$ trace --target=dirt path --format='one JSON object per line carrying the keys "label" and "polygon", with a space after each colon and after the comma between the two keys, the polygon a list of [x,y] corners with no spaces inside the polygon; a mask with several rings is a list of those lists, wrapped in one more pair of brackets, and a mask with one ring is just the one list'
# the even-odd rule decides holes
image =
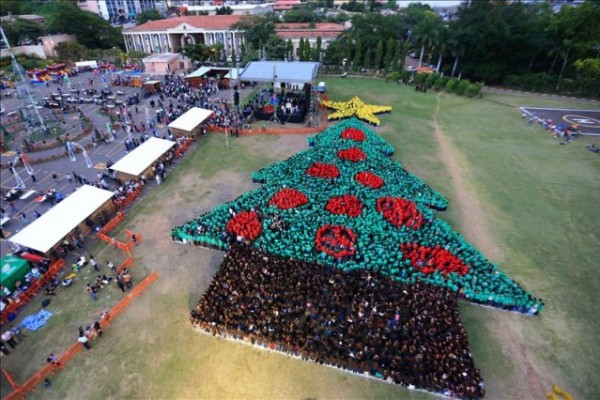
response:
{"label": "dirt path", "polygon": [[438,120],[438,116],[440,104],[440,98],[438,95],[436,108],[432,122],[433,124],[435,136],[439,149],[438,154],[452,180],[452,185],[455,189],[455,194],[458,201],[454,204],[460,211],[463,223],[463,231],[469,240],[478,246],[487,257],[494,259],[498,259],[499,255],[499,251],[487,227],[482,208],[479,199],[466,182],[466,172],[459,163],[460,156],[457,151],[450,142],[444,135]]}
{"label": "dirt path", "polygon": [[[474,189],[468,184],[469,174],[466,164],[461,164],[462,155],[444,134],[438,119],[440,104],[440,98],[438,94],[436,108],[433,118],[434,135],[438,145],[438,156],[443,163],[451,179],[457,201],[452,204],[458,208],[462,222],[462,232],[467,239],[481,250],[486,257],[495,260],[500,260],[501,252],[488,228],[482,205]],[[521,316],[510,313],[498,313],[488,320],[487,326],[488,334],[500,342],[504,353],[510,364],[521,372],[517,381],[510,382],[510,386],[505,387],[501,392],[509,398],[542,398],[546,390],[552,384],[541,376],[539,372],[540,366],[535,364],[533,355],[528,351],[523,337]],[[499,391],[496,387],[494,392]]]}

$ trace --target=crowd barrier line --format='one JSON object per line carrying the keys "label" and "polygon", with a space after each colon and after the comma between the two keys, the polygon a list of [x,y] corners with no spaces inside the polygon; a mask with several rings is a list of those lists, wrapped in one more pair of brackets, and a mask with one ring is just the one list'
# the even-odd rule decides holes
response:
{"label": "crowd barrier line", "polygon": [[[63,369],[68,362],[76,355],[81,352],[83,347],[78,341],[69,346],[65,352],[61,354],[56,364],[47,363],[23,384],[19,386],[4,368],[2,369],[14,390],[9,394],[2,399],[4,400],[20,400],[25,399],[25,394],[29,392],[35,392],[37,386],[54,373],[60,369]],[[110,325],[113,319],[121,313],[131,302],[135,298],[140,296],[149,286],[152,283],[159,278],[155,270],[143,280],[122,298],[106,315],[100,322],[103,329]]]}
{"label": "crowd barrier line", "polygon": [[60,258],[51,265],[46,273],[32,283],[25,292],[24,292],[15,300],[7,304],[0,315],[0,322],[3,324],[8,322],[9,315],[17,311],[17,309],[29,303],[39,292],[43,286],[50,282],[63,267],[64,267],[65,263],[64,259]]}

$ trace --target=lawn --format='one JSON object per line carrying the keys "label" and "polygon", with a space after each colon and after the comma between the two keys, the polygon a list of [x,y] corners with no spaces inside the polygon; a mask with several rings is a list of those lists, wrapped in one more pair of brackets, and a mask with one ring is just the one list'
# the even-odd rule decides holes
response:
{"label": "lawn", "polygon": [[[475,100],[446,94],[418,93],[411,88],[373,79],[326,79],[331,99],[344,101],[357,94],[369,103],[393,105],[393,112],[383,116],[378,132],[396,148],[395,159],[449,199],[450,207],[441,216],[532,293],[545,300],[546,310],[537,318],[461,303],[461,314],[470,338],[472,353],[485,381],[488,398],[543,398],[554,382],[579,398],[600,398],[600,364],[596,342],[600,334],[600,323],[592,316],[598,314],[593,297],[600,289],[600,280],[594,275],[599,254],[600,226],[595,219],[600,192],[597,182],[600,165],[597,156],[585,150],[584,145],[595,141],[583,137],[563,147],[540,127],[527,125],[516,108],[498,103],[532,106],[590,107],[590,105],[491,94]],[[134,281],[156,269],[160,279],[110,326],[102,339],[92,344],[92,350],[77,356],[66,369],[53,377],[51,390],[39,389],[31,398],[156,398],[398,398],[425,399],[434,397],[345,373],[194,332],[188,320],[189,311],[206,289],[222,258],[222,253],[174,244],[169,239],[169,229],[255,187],[250,178],[252,171],[306,148],[306,136],[266,136],[230,138],[228,149],[223,136],[216,134],[201,139],[163,184],[136,203],[124,225],[142,234],[146,242],[135,250]],[[48,307],[57,314],[39,331],[31,334],[2,363],[21,383],[42,365],[50,352],[58,352],[76,338],[77,326],[96,317],[100,304],[92,304],[80,288],[64,292]],[[102,263],[113,256],[111,247],[99,245],[93,250]],[[108,307],[118,296],[118,288],[109,286],[105,301]],[[22,314],[38,311],[40,305],[35,303]],[[3,376],[1,393],[8,393]]]}

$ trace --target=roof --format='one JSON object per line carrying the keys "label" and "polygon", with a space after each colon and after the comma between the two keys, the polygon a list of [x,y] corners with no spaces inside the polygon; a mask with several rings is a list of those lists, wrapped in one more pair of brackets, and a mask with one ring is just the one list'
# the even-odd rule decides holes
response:
{"label": "roof", "polygon": [[275,23],[275,31],[282,30],[306,30],[335,31],[342,31],[346,28],[343,24],[333,23],[315,23],[313,28],[309,23]]}
{"label": "roof", "polygon": [[190,132],[213,114],[213,110],[204,109],[196,107],[193,107],[174,121],[169,124],[168,127],[171,128],[185,131]]}
{"label": "roof", "polygon": [[176,53],[163,53],[159,54],[155,54],[147,57],[141,60],[145,63],[148,62],[168,62],[173,60],[179,58],[180,55]]}
{"label": "roof", "polygon": [[274,6],[274,10],[278,11],[283,10],[287,10],[302,4],[300,0],[279,0],[275,2]]}
{"label": "roof", "polygon": [[309,37],[314,38],[318,37],[327,38],[334,38],[340,35],[345,30],[345,26],[343,24],[331,23],[317,23],[312,27],[306,23],[277,23],[275,26],[275,32],[277,36],[286,39],[298,38],[302,37],[304,38]]}
{"label": "roof", "polygon": [[212,67],[201,67],[199,68],[193,72],[185,76],[186,80],[188,78],[194,78],[201,77],[207,73],[211,70],[212,70]]}
{"label": "roof", "polygon": [[114,196],[112,192],[88,185],[85,185],[80,188],[16,234],[9,238],[10,241],[45,254],[49,251],[82,222],[84,221]]}
{"label": "roof", "polygon": [[234,80],[238,78],[237,69],[235,68],[212,67],[204,66],[199,68],[193,72],[185,76],[186,79],[191,78],[197,78],[201,77],[205,75],[209,72],[213,70],[217,70],[221,71],[224,70],[229,71],[222,78],[234,79]]}
{"label": "roof", "polygon": [[250,62],[240,74],[240,79],[244,81],[267,82],[307,83],[310,83],[317,75],[319,64],[318,62],[297,62],[275,61],[262,61],[260,62]]}
{"label": "roof", "polygon": [[149,167],[155,162],[173,146],[175,145],[175,142],[159,138],[151,137],[117,162],[109,169],[119,172],[134,176],[139,176]]}
{"label": "roof", "polygon": [[146,31],[164,31],[176,28],[177,27],[184,23],[198,29],[220,29],[224,30],[229,28],[240,20],[241,16],[239,15],[213,15],[207,16],[204,15],[200,16],[184,16],[160,20],[150,21],[126,30],[123,33]]}

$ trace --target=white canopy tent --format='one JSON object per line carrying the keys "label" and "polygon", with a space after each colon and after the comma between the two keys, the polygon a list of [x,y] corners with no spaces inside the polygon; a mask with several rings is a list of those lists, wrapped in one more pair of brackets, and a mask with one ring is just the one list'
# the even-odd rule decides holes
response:
{"label": "white canopy tent", "polygon": [[94,69],[98,69],[98,66],[97,61],[82,61],[78,62],[75,62],[75,65],[78,70],[79,72],[87,67]]}
{"label": "white canopy tent", "polygon": [[199,126],[208,118],[213,114],[213,111],[211,110],[195,107],[193,107],[174,121],[169,124],[168,127],[176,131],[175,133],[181,134],[190,135],[196,134]]}
{"label": "white canopy tent", "polygon": [[98,210],[104,206],[113,196],[112,192],[94,187],[95,186],[85,185],[80,188],[23,229],[8,240],[14,243],[38,251],[44,254],[48,253],[52,248],[60,242],[72,231],[79,225]]}
{"label": "white canopy tent", "polygon": [[171,141],[159,138],[151,137],[142,144],[125,156],[112,166],[109,168],[119,173],[133,177],[139,177],[157,161],[162,156],[176,144]]}
{"label": "white canopy tent", "polygon": [[319,62],[310,62],[270,61],[259,61],[257,62],[250,62],[242,71],[239,78],[244,81],[283,83],[309,84],[314,80],[317,75],[319,66]]}

